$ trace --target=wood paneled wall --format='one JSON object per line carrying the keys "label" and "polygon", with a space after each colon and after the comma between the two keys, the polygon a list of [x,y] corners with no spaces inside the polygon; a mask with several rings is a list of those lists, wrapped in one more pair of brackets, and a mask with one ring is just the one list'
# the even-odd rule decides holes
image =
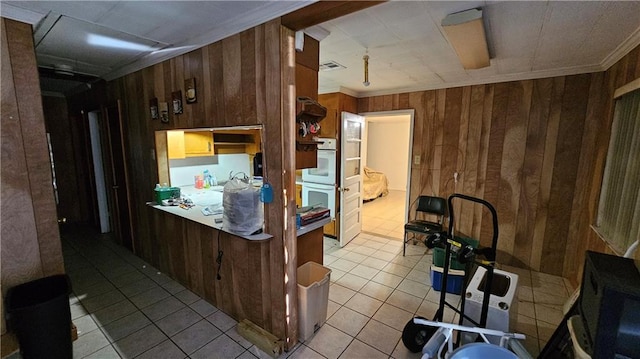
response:
{"label": "wood paneled wall", "polygon": [[[120,78],[108,83],[108,101],[122,99],[125,110],[123,115],[133,212],[135,253],[170,273],[178,280],[203,295],[228,314],[239,320],[247,318],[280,338],[291,338],[293,345],[297,337],[297,288],[295,280],[296,260],[295,226],[284,227],[283,223],[295,224],[295,139],[295,54],[292,31],[282,28],[279,20],[274,20],[212,44]],[[264,177],[271,185],[275,194],[273,203],[265,204],[265,231],[274,236],[267,244],[253,243],[211,229],[159,214],[144,203],[153,200],[153,187],[158,182],[156,161],[153,155],[156,130],[233,126],[263,124]],[[196,78],[197,103],[183,105],[185,113],[177,115],[171,113],[168,125],[150,118],[149,100],[156,97],[159,102],[171,102],[171,93],[180,89],[184,95],[184,79]],[[222,281],[216,281],[214,272],[202,263],[215,263],[218,234],[224,254],[222,269]]]}
{"label": "wood paneled wall", "polygon": [[[2,18],[1,23],[1,91],[2,95],[1,106],[2,129],[1,134],[2,155],[1,164],[1,251],[2,255],[1,274],[2,300],[10,287],[49,275],[64,273],[64,269],[51,176],[51,171],[44,122],[33,40],[32,29],[30,25]],[[1,320],[3,334],[5,334],[4,315]],[[3,355],[5,338],[3,337]]]}
{"label": "wood paneled wall", "polygon": [[[614,89],[637,77],[640,70],[640,50],[636,49],[606,72],[444,89],[361,98],[358,103],[358,112],[364,112],[415,109],[413,155],[421,155],[421,165],[412,165],[410,196],[412,202],[420,194],[436,195],[446,197],[453,193],[461,193],[485,199],[497,209],[499,223],[498,259],[500,263],[528,268],[573,279],[578,278],[586,249],[605,250],[601,240],[595,238],[589,226],[595,217],[601,177],[608,143],[612,110],[611,99]],[[478,205],[455,200],[454,207],[457,231],[480,239],[483,245],[489,245],[492,233],[489,213]],[[459,176],[457,183],[453,176],[457,172]]]}

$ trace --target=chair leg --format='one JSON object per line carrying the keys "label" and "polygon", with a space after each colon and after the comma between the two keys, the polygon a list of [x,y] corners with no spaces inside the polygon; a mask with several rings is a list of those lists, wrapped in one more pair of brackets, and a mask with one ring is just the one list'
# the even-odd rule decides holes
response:
{"label": "chair leg", "polygon": [[406,250],[406,245],[408,240],[407,236],[408,238],[408,233],[406,232],[404,233],[403,246],[403,257],[405,256]]}

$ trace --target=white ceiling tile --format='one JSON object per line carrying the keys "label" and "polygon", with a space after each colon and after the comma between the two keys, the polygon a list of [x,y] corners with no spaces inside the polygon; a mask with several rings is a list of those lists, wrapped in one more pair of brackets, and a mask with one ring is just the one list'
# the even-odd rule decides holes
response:
{"label": "white ceiling tile", "polygon": [[[596,70],[616,57],[621,49],[633,48],[640,43],[640,1],[390,1],[322,24],[331,34],[320,43],[320,61],[334,60],[348,69],[319,74],[319,90],[346,88],[353,93],[364,95],[368,93],[380,94],[403,90],[449,87],[462,84],[503,81],[548,74],[576,73]],[[39,64],[74,63],[86,73],[100,72],[108,80],[187,52],[299,8],[309,2],[281,1],[3,1],[2,14],[11,6],[15,13],[25,13],[22,21],[29,22],[51,12],[65,16],[60,25],[67,26],[69,18],[100,24],[113,36],[136,42],[157,41],[174,46],[155,53],[129,53],[87,47],[83,37],[89,30],[80,25],[78,29],[66,27],[62,33],[56,25],[36,49]],[[453,49],[443,34],[440,22],[449,14],[478,7],[483,8],[492,58],[490,67],[476,70],[464,70]],[[370,57],[371,86],[363,87],[363,56],[368,49]],[[46,24],[42,23],[41,33],[45,35]]]}
{"label": "white ceiling tile", "polygon": [[531,71],[533,66],[531,62],[531,58],[527,57],[512,57],[508,58],[500,58],[491,60],[491,67],[495,68],[497,73],[502,74],[521,73],[525,73]]}
{"label": "white ceiling tile", "polygon": [[532,56],[535,52],[541,29],[541,24],[544,18],[547,6],[547,2],[534,2],[530,3],[512,2],[503,2],[501,3],[493,3],[483,8],[483,15],[485,18],[485,22],[491,22],[490,31],[485,27],[492,57],[501,58],[501,59],[520,56]]}
{"label": "white ceiling tile", "polygon": [[128,49],[117,47],[97,46],[89,43],[91,36],[99,36],[141,46],[154,47],[160,47],[158,43],[93,24],[63,16],[51,29],[37,46],[37,52],[44,55],[64,54],[60,57],[69,60],[95,64],[103,68],[113,68],[119,65],[124,65],[145,54],[149,50],[135,49]]}
{"label": "white ceiling tile", "polygon": [[465,82],[470,80],[471,79],[469,75],[465,72],[461,72],[457,71],[456,72],[452,72],[438,73],[439,76],[446,82]]}

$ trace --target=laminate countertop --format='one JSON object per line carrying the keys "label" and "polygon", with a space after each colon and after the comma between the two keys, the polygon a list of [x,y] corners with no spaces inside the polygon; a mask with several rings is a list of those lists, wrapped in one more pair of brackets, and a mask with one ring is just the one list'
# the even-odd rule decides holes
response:
{"label": "laminate countertop", "polygon": [[[244,235],[233,232],[223,228],[223,222],[217,223],[216,224],[215,219],[221,219],[223,215],[219,214],[205,216],[202,212],[202,209],[206,206],[196,205],[188,209],[184,209],[178,206],[165,206],[159,205],[155,202],[147,202],[148,205],[155,209],[175,215],[201,224],[233,235],[247,240],[262,241],[271,239],[273,236],[267,233],[263,233],[252,235]],[[332,220],[328,217],[299,228],[296,234],[298,237],[308,233],[317,229],[320,229]]]}

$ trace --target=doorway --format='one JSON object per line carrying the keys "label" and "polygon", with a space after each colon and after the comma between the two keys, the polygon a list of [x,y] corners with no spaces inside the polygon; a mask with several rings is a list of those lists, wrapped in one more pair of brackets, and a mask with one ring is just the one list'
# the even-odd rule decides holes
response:
{"label": "doorway", "polygon": [[102,140],[104,153],[104,157],[106,165],[105,170],[105,182],[107,190],[107,198],[109,203],[110,213],[110,224],[118,242],[122,245],[135,253],[133,246],[133,232],[131,214],[131,204],[128,186],[128,177],[126,160],[124,134],[121,113],[122,113],[120,100],[117,103],[103,108],[103,117],[105,121],[102,128],[106,136]]}
{"label": "doorway", "polygon": [[404,225],[408,216],[410,178],[412,150],[411,144],[414,115],[414,110],[403,110],[369,113],[364,113],[366,124],[363,145],[363,161],[365,165],[365,189],[372,188],[367,201],[363,205],[363,232],[401,241],[404,234]]}
{"label": "doorway", "polygon": [[105,181],[105,175],[103,162],[102,141],[99,117],[99,111],[93,111],[88,113],[89,130],[91,150],[91,155],[93,166],[93,175],[95,182],[96,195],[100,227],[100,233],[108,233],[111,229],[109,221],[109,214],[107,198],[107,191]]}

